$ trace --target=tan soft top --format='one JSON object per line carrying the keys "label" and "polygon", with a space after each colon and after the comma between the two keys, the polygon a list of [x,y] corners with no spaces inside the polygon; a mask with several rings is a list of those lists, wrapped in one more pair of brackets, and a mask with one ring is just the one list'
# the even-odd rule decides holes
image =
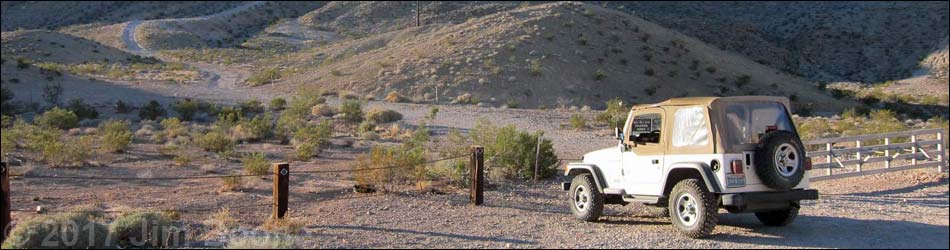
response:
{"label": "tan soft top", "polygon": [[635,110],[644,108],[668,106],[688,106],[701,105],[709,107],[716,103],[756,102],[776,102],[784,104],[790,111],[790,103],[788,99],[784,97],[766,96],[735,96],[733,97],[697,97],[675,98],[656,104],[636,105],[632,108]]}

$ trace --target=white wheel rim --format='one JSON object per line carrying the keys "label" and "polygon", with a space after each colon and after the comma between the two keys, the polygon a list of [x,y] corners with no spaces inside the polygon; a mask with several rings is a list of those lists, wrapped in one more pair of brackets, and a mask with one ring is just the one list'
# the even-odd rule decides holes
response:
{"label": "white wheel rim", "polygon": [[778,171],[778,173],[785,177],[790,177],[794,175],[797,171],[800,166],[800,158],[801,156],[797,148],[790,144],[786,143],[781,145],[777,148],[774,156],[774,160],[775,166]]}
{"label": "white wheel rim", "polygon": [[688,193],[684,193],[677,199],[676,208],[676,215],[683,224],[687,226],[692,226],[698,223],[699,217],[699,208],[694,197]]}
{"label": "white wheel rim", "polygon": [[575,208],[579,211],[584,211],[588,208],[588,204],[590,201],[590,196],[589,192],[586,188],[582,186],[579,186],[575,189],[574,194],[574,202]]}

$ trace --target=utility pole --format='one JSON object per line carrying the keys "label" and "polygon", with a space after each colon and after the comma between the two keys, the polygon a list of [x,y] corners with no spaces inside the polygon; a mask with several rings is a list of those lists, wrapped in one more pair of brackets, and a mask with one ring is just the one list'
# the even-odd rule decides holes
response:
{"label": "utility pole", "polygon": [[420,1],[415,1],[416,9],[416,27],[421,27],[421,5]]}

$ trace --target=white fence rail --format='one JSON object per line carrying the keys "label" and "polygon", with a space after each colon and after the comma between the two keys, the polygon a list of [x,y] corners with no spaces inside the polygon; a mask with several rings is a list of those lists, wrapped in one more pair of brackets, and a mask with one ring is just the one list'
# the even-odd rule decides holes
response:
{"label": "white fence rail", "polygon": [[820,139],[804,142],[809,156],[814,164],[811,174],[811,181],[819,181],[915,169],[936,167],[938,171],[944,171],[947,166],[947,158],[945,141],[946,135],[943,129],[928,129],[882,134],[878,134],[836,138]]}

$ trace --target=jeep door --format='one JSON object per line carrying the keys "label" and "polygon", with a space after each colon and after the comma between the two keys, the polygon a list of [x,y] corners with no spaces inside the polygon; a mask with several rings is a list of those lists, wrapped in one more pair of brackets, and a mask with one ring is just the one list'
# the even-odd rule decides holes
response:
{"label": "jeep door", "polygon": [[624,189],[627,194],[636,195],[658,195],[651,192],[661,182],[663,169],[665,145],[663,126],[665,111],[659,107],[634,111],[632,118],[625,127],[625,135],[631,135],[625,138],[626,149],[622,153],[622,170],[625,182]]}

